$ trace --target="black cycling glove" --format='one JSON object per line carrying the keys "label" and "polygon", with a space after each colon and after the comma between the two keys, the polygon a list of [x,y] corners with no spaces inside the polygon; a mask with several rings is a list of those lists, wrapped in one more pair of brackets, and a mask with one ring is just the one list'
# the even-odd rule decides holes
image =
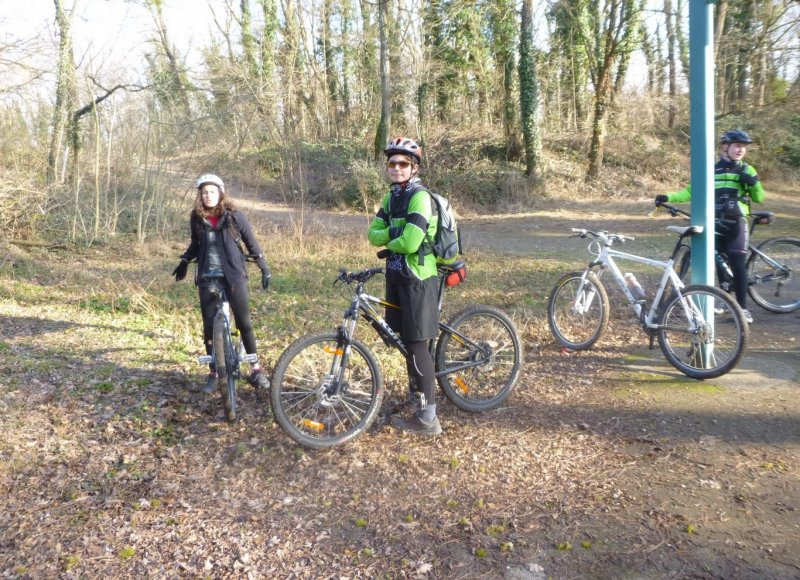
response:
{"label": "black cycling glove", "polygon": [[756,175],[751,175],[743,171],[740,175],[739,180],[740,183],[749,187],[753,186],[757,183],[759,179]]}
{"label": "black cycling glove", "polygon": [[184,279],[187,273],[188,267],[188,261],[182,258],[178,266],[173,270],[172,275],[175,276],[176,281],[180,281]]}

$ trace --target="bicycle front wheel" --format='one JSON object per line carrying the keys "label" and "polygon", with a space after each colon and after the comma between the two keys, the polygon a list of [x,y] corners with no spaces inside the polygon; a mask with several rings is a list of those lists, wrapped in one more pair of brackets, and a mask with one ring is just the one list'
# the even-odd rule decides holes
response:
{"label": "bicycle front wheel", "polygon": [[442,329],[436,348],[436,373],[449,372],[438,377],[439,384],[450,401],[463,410],[473,412],[486,411],[500,406],[510,394],[519,376],[523,359],[522,344],[513,321],[502,311],[493,307],[481,305],[467,308],[453,317]]}
{"label": "bicycle front wheel", "polygon": [[748,291],[753,301],[766,310],[777,313],[785,313],[792,312],[800,306],[800,240],[791,238],[774,238],[765,241],[758,246],[757,250],[765,255],[752,252],[747,264]]}
{"label": "bicycle front wheel", "polygon": [[740,307],[727,293],[709,286],[693,285],[685,288],[670,299],[663,311],[658,330],[659,345],[668,361],[680,371],[690,377],[700,379],[716,378],[732,370],[738,363],[745,351],[749,336],[749,328]]}
{"label": "bicycle front wheel", "polygon": [[367,430],[378,414],[383,396],[383,381],[377,361],[368,347],[355,338],[350,345],[344,369],[340,367],[345,348],[336,332],[304,336],[297,340],[284,351],[274,369],[271,391],[272,408],[277,422],[288,436],[302,446],[317,449],[333,447],[353,440]]}
{"label": "bicycle front wheel", "polygon": [[586,272],[585,281],[583,272],[575,272],[564,275],[557,283],[549,296],[547,313],[549,326],[554,337],[561,345],[573,350],[582,350],[590,348],[600,337],[608,326],[610,307],[609,300],[605,289],[597,276],[592,272]]}
{"label": "bicycle front wheel", "polygon": [[237,405],[235,380],[236,356],[233,346],[229,327],[224,316],[219,315],[214,319],[213,332],[213,343],[218,389],[221,395],[226,419],[231,422],[236,420]]}

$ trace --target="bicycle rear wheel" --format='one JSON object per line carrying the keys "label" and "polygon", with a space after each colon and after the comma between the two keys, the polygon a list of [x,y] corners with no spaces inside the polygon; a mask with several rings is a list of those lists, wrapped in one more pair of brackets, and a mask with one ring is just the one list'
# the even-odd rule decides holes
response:
{"label": "bicycle rear wheel", "polygon": [[440,372],[477,362],[478,364],[438,377],[438,382],[450,401],[463,410],[474,412],[486,411],[500,406],[509,395],[517,380],[521,369],[523,357],[522,345],[513,321],[501,310],[488,306],[480,305],[470,307],[455,315],[442,330],[436,346],[436,371]]}
{"label": "bicycle rear wheel", "polygon": [[237,407],[236,388],[235,383],[236,379],[235,372],[237,363],[236,356],[233,346],[229,326],[224,316],[220,314],[215,318],[213,328],[213,345],[215,356],[215,365],[218,379],[217,384],[222,398],[226,419],[231,422],[236,420]]}
{"label": "bicycle rear wheel", "polygon": [[675,294],[665,307],[659,323],[658,336],[659,344],[667,360],[680,371],[690,377],[700,379],[716,378],[732,370],[744,354],[749,336],[749,328],[740,307],[727,293],[709,286],[692,285]]}
{"label": "bicycle rear wheel", "polygon": [[341,371],[337,368],[342,362],[343,346],[336,332],[302,336],[285,350],[275,366],[271,390],[272,407],[277,422],[288,436],[302,446],[317,449],[329,448],[352,441],[366,431],[377,416],[383,397],[383,381],[377,361],[368,347],[356,339],[351,342],[345,369]]}
{"label": "bicycle rear wheel", "polygon": [[763,308],[771,312],[782,313],[792,312],[800,307],[800,240],[791,238],[772,238],[762,243],[756,248],[766,256],[762,256],[753,251],[747,263],[748,291],[753,301]]}
{"label": "bicycle rear wheel", "polygon": [[548,301],[548,322],[554,338],[562,345],[573,350],[582,350],[590,348],[600,337],[608,326],[610,307],[609,300],[605,289],[597,276],[592,272],[588,272],[584,283],[583,272],[574,272],[565,275],[559,280],[552,291]]}

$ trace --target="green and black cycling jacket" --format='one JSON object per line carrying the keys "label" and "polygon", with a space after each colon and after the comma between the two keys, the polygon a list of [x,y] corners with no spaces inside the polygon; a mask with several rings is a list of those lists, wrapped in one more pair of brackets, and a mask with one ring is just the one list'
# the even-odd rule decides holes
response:
{"label": "green and black cycling jacket", "polygon": [[[424,280],[437,275],[436,258],[431,254],[426,254],[424,241],[434,239],[437,227],[437,220],[433,218],[431,197],[425,188],[414,188],[410,191],[388,192],[369,227],[368,239],[371,245],[379,247],[384,246],[393,253],[402,255],[408,269],[417,279]],[[390,228],[396,232],[402,227],[401,233],[392,239]],[[407,202],[407,211],[403,212],[396,209],[405,207]],[[391,211],[393,205],[396,211]]]}
{"label": "green and black cycling jacket", "polygon": [[[754,186],[748,186],[740,182],[741,173],[745,172],[750,175],[757,178],[757,172],[753,166],[739,161],[732,161],[720,159],[715,165],[714,188],[715,199],[718,203],[720,199],[727,196],[732,199],[737,199],[741,215],[746,216],[750,214],[749,200],[759,203],[764,200],[765,192],[761,181],[757,180]],[[689,202],[691,198],[691,184],[682,190],[668,194],[668,201],[672,203],[682,203]]]}

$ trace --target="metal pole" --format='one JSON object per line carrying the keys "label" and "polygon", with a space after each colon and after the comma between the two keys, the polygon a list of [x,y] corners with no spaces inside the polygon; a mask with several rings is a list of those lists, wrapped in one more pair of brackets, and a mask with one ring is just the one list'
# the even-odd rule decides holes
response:
{"label": "metal pole", "polygon": [[691,283],[714,285],[714,202],[713,195],[714,135],[714,73],[713,50],[713,1],[701,0],[689,0],[690,75],[690,131],[691,153],[691,211],[693,224],[704,226],[703,234],[692,237],[692,254]]}

